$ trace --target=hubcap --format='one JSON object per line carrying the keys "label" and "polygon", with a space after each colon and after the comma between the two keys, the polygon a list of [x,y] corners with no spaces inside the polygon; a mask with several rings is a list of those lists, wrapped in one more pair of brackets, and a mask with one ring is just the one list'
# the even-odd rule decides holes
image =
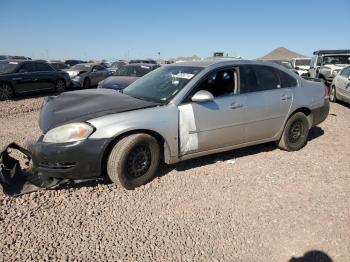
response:
{"label": "hubcap", "polygon": [[56,89],[60,91],[64,90],[65,86],[63,81],[61,80],[60,79],[57,83],[56,87],[58,88]]}
{"label": "hubcap", "polygon": [[127,171],[130,176],[134,178],[140,177],[141,176],[145,174],[148,170],[150,166],[151,162],[151,153],[149,148],[148,145],[142,144],[144,145],[139,145],[132,150],[127,159]]}
{"label": "hubcap", "polygon": [[3,84],[0,88],[0,100],[6,100],[11,98],[12,97],[12,93],[13,93],[11,88],[6,84]]}
{"label": "hubcap", "polygon": [[297,121],[293,122],[292,126],[290,127],[289,134],[288,138],[291,143],[295,143],[299,141],[299,140],[302,136],[304,131],[304,128],[301,120],[295,120]]}

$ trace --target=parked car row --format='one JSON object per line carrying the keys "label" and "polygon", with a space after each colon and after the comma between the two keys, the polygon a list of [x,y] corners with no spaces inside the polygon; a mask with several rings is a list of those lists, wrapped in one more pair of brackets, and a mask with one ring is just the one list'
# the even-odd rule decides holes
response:
{"label": "parked car row", "polygon": [[35,92],[50,91],[63,92],[70,83],[70,78],[67,72],[61,71],[56,69],[48,63],[30,60],[2,60],[0,63],[0,100],[8,100],[18,94],[22,94]]}
{"label": "parked car row", "polygon": [[152,61],[155,60],[144,60],[148,63],[135,63],[136,60],[131,61],[130,65],[127,61],[119,60],[111,64],[111,69],[104,66],[105,62],[93,63],[89,63],[79,60],[67,60],[63,62],[56,60],[48,62],[44,60],[5,59],[0,61],[0,100],[7,100],[12,98],[16,95],[51,91],[62,92],[69,87],[86,89],[92,87],[106,88],[113,89],[122,89],[141,77],[160,66]]}

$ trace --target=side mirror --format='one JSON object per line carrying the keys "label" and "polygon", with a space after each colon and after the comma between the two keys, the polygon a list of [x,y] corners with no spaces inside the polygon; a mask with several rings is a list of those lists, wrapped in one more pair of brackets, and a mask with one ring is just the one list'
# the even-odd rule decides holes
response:
{"label": "side mirror", "polygon": [[203,90],[201,90],[197,92],[192,96],[191,100],[194,102],[201,102],[212,101],[214,100],[214,96],[210,92]]}
{"label": "side mirror", "polygon": [[295,69],[296,70],[300,70],[300,67],[296,66]]}

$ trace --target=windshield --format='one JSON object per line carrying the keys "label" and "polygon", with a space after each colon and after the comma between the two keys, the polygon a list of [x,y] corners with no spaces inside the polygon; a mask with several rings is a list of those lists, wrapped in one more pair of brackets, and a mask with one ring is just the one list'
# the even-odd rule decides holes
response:
{"label": "windshield", "polygon": [[19,64],[18,62],[4,61],[0,61],[0,74],[4,74],[13,73]]}
{"label": "windshield", "polygon": [[292,69],[292,66],[290,62],[287,62],[284,61],[280,62],[281,65],[288,69]]}
{"label": "windshield", "polygon": [[126,64],[124,63],[126,62],[118,61],[113,63],[112,63],[110,67],[111,68],[118,68]]}
{"label": "windshield", "polygon": [[152,67],[150,66],[131,66],[127,65],[129,66],[123,66],[118,69],[117,69],[115,73],[112,74],[115,76],[126,76],[141,77],[150,72],[151,70],[152,72]]}
{"label": "windshield", "polygon": [[70,70],[83,71],[87,71],[91,69],[92,65],[84,64],[79,64],[75,65],[68,69]]}
{"label": "windshield", "polygon": [[203,69],[199,67],[173,66],[165,66],[157,69],[146,75],[130,85],[125,89],[123,93],[140,99],[149,100],[157,102],[164,103],[168,101],[176,95],[192,78]]}
{"label": "windshield", "polygon": [[323,61],[324,64],[350,64],[350,56],[348,55],[335,55],[333,56],[324,56]]}
{"label": "windshield", "polygon": [[311,59],[299,59],[295,60],[295,66],[309,66],[310,64]]}

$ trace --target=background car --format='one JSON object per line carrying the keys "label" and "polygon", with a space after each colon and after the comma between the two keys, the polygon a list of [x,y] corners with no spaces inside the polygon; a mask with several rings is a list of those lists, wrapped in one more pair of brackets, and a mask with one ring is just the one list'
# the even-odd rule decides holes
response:
{"label": "background car", "polygon": [[69,75],[65,72],[59,71],[50,65],[46,63],[28,60],[4,60],[0,62],[0,100],[8,100],[18,94],[30,93],[35,92],[52,91],[63,92],[70,82]]}
{"label": "background car", "polygon": [[92,86],[96,86],[98,83],[106,78],[111,75],[111,72],[106,68],[99,64],[91,63],[85,63],[81,64],[77,64],[68,69],[64,70],[70,75],[72,85],[76,87],[90,88]]}
{"label": "background car", "polygon": [[291,62],[290,61],[278,60],[268,60],[271,62],[276,63],[283,66],[284,67],[299,75],[297,71],[297,70],[294,69]]}
{"label": "background car", "polygon": [[114,89],[118,90],[123,89],[135,81],[139,78],[145,75],[155,69],[159,67],[159,65],[155,64],[148,64],[141,63],[137,64],[133,64],[125,65],[121,67],[111,76],[102,81],[98,84],[98,88],[103,88]]}
{"label": "background car", "polygon": [[331,85],[330,95],[330,99],[332,102],[336,102],[337,100],[341,100],[345,102],[350,103],[350,66],[348,66],[341,70],[335,77]]}
{"label": "background car", "polygon": [[134,59],[136,60],[131,60],[130,59],[129,64],[138,63],[142,63],[153,64],[157,64],[157,61],[156,61],[152,59]]}
{"label": "background car", "polygon": [[127,63],[127,62],[123,60],[119,60],[119,61],[112,62],[108,68],[108,70],[112,72],[113,73],[117,71],[120,67],[126,65]]}
{"label": "background car", "polygon": [[304,77],[308,77],[308,71],[310,67],[311,58],[295,58],[290,61],[292,66],[300,76]]}
{"label": "background car", "polygon": [[65,63],[66,64],[70,67],[73,66],[77,64],[86,63],[85,61],[79,60],[75,60],[71,59],[73,60],[66,60]]}
{"label": "background car", "polygon": [[330,86],[334,78],[339,72],[341,70],[345,67],[350,66],[350,50],[321,50],[315,51],[310,63],[309,76],[312,78],[318,78],[322,80],[327,86]]}

